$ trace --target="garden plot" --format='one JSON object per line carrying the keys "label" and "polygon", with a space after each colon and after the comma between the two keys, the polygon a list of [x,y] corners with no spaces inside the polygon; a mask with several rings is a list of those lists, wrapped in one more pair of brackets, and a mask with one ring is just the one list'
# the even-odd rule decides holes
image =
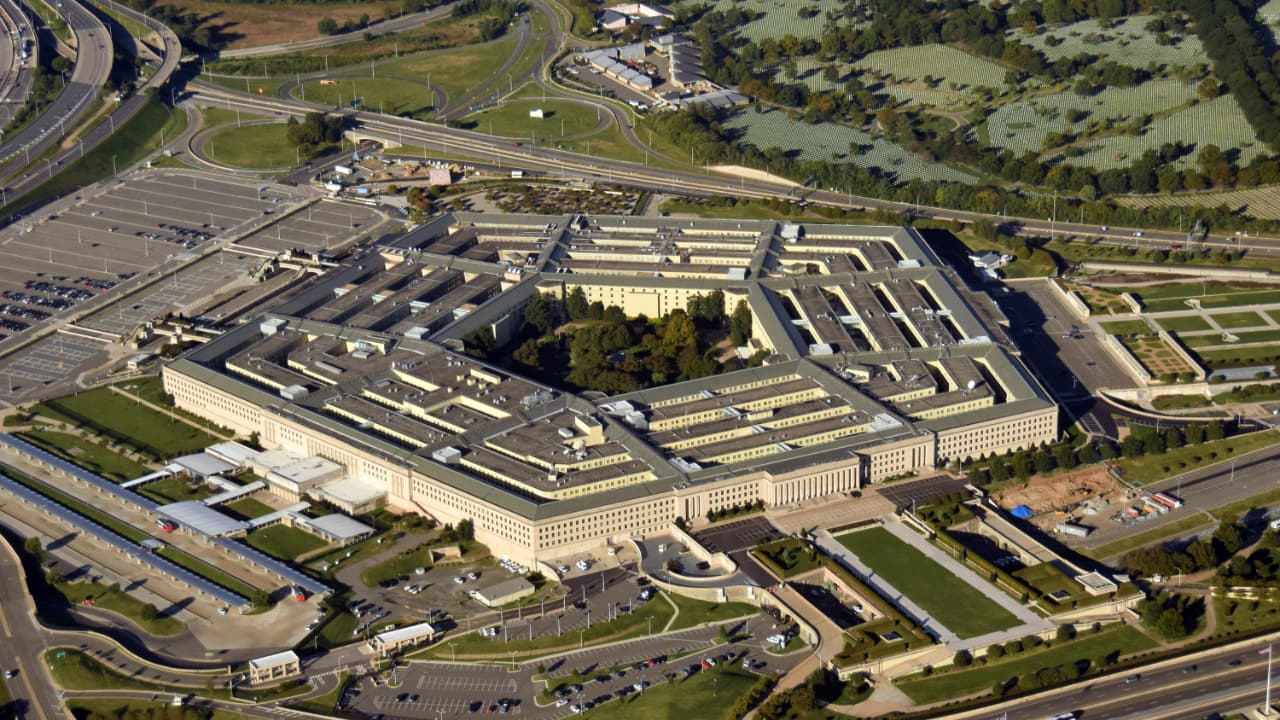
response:
{"label": "garden plot", "polygon": [[1120,338],[1120,341],[1155,379],[1171,374],[1190,373],[1194,372],[1168,344],[1158,336],[1149,336],[1138,338]]}
{"label": "garden plot", "polygon": [[1172,69],[1209,61],[1197,37],[1193,35],[1172,35],[1174,42],[1164,46],[1158,43],[1156,35],[1143,27],[1153,18],[1139,14],[1116,22],[1105,20],[1087,20],[1042,31],[1029,35],[1015,29],[1009,35],[1043,52],[1051,62],[1064,57],[1073,57],[1082,53],[1098,56],[1129,67],[1146,68],[1153,64]]}
{"label": "garden plot", "polygon": [[[1079,166],[1092,166],[1099,170],[1126,167],[1147,150],[1156,150],[1162,143],[1191,139],[1200,147],[1211,143],[1224,150],[1239,149],[1239,165],[1246,165],[1256,157],[1267,152],[1266,147],[1258,141],[1234,97],[1228,95],[1204,102],[1155,120],[1139,136],[1115,135],[1091,141],[1084,145],[1086,152],[1078,156],[1065,158],[1065,162]],[[1179,159],[1174,165],[1182,169],[1195,168],[1195,154],[1191,153]]]}
{"label": "garden plot", "polygon": [[854,66],[865,72],[873,72],[902,84],[956,93],[968,91],[978,87],[986,87],[999,91],[1005,87],[1006,67],[947,45],[921,45],[872,52],[857,62]]}
{"label": "garden plot", "polygon": [[791,118],[784,112],[775,110],[762,113],[741,112],[723,123],[726,127],[745,131],[742,141],[764,150],[774,147],[799,152],[803,159],[817,161],[844,160],[861,167],[876,167],[893,174],[903,181],[915,178],[926,180],[971,183],[978,182],[975,176],[938,163],[928,163],[898,145],[855,128],[834,123],[812,125]]}
{"label": "garden plot", "polygon": [[[1122,124],[1134,118],[1165,112],[1193,101],[1196,97],[1194,87],[1177,80],[1155,80],[1130,88],[1108,88],[1093,96],[1082,96],[1072,92],[1062,92],[1009,103],[996,109],[987,120],[988,143],[993,146],[1008,149],[1016,153],[1040,151],[1048,133],[1077,134],[1084,132],[1092,122],[1108,119]],[[1082,114],[1073,124],[1066,116],[1071,109]]]}
{"label": "garden plot", "polygon": [[[754,11],[759,17],[739,28],[740,35],[757,43],[766,38],[780,39],[789,34],[799,38],[819,39],[823,34],[828,11],[839,15],[848,6],[855,6],[859,3],[848,3],[838,0],[717,0],[714,9],[724,11],[733,9]],[[801,14],[802,10],[813,16],[805,18]],[[817,13],[811,14],[815,8]]]}

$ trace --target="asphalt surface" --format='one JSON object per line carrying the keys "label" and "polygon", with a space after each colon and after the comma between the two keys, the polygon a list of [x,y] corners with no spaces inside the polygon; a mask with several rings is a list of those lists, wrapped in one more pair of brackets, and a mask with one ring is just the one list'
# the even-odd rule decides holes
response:
{"label": "asphalt surface", "polygon": [[[74,126],[81,115],[91,109],[110,72],[113,60],[113,53],[110,35],[100,20],[76,0],[63,0],[59,9],[76,37],[77,56],[71,76],[64,89],[38,118],[0,145],[0,164],[22,157],[24,165],[32,153],[38,155],[56,143]],[[13,168],[14,173],[21,168]]]}
{"label": "asphalt surface", "polygon": [[[6,124],[28,99],[32,84],[32,69],[36,64],[41,50],[38,42],[33,42],[36,36],[31,22],[24,7],[13,0],[3,0],[0,4],[0,10],[7,18],[4,28],[5,36],[0,39],[0,57],[13,57],[8,70],[0,81],[0,103],[3,103],[3,118],[0,122]],[[31,56],[25,65],[20,65],[17,60],[17,54],[21,48],[21,44],[28,40],[32,41]],[[21,29],[21,35],[12,35],[10,30]]]}

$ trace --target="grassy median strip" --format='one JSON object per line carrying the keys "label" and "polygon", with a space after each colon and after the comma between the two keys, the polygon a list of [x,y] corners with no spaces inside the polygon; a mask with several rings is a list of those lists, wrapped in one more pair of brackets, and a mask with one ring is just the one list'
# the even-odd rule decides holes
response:
{"label": "grassy median strip", "polygon": [[1156,643],[1138,630],[1127,626],[1082,637],[1064,644],[1041,650],[1035,650],[970,669],[936,673],[929,677],[916,676],[896,682],[898,687],[919,705],[928,704],[988,690],[997,682],[1003,682],[1044,669],[1081,661],[1092,662],[1095,669],[1098,661],[1114,654],[1119,657],[1155,647]]}
{"label": "grassy median strip", "polygon": [[883,527],[876,527],[839,536],[837,540],[889,583],[916,603],[933,618],[961,638],[973,637],[1015,626],[1020,623],[1013,614],[988,598],[981,591],[955,576],[917,549],[899,539]]}
{"label": "grassy median strip", "polygon": [[1211,525],[1213,520],[1200,513],[1195,513],[1188,516],[1161,526],[1091,549],[1086,549],[1084,553],[1099,560],[1118,555],[1133,549],[1145,546],[1173,536],[1184,534],[1203,526]]}
{"label": "grassy median strip", "polygon": [[1280,443],[1280,431],[1264,430],[1257,432],[1183,447],[1160,454],[1149,454],[1134,458],[1122,459],[1116,462],[1125,479],[1136,484],[1146,484],[1227,460]]}
{"label": "grassy median strip", "polygon": [[150,98],[138,113],[121,125],[114,134],[84,156],[69,164],[49,180],[23,195],[0,210],[5,215],[23,213],[32,207],[105,179],[141,160],[160,147],[162,134],[165,139],[176,138],[186,126],[186,113],[173,111],[156,98]]}

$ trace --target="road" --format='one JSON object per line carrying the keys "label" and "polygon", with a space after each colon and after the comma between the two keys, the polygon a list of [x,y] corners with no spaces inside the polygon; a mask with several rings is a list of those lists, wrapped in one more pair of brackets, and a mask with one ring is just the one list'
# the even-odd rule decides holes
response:
{"label": "road", "polygon": [[[71,77],[62,91],[40,116],[0,146],[0,165],[22,157],[20,165],[27,165],[32,154],[39,155],[60,140],[93,105],[110,72],[113,60],[113,51],[109,32],[98,18],[76,0],[63,0],[60,9],[76,38],[77,56]],[[7,181],[22,170],[20,166],[9,168],[9,175],[0,181]]]}
{"label": "road", "polygon": [[[15,57],[8,70],[0,81],[0,102],[4,112],[2,123],[6,125],[21,106],[25,104],[29,97],[32,84],[32,68],[37,65],[40,49],[38,43],[34,42],[36,36],[34,27],[24,7],[13,0],[2,0],[0,4],[0,14],[4,14],[5,20],[2,26],[4,37],[0,39],[0,57]],[[21,49],[21,44],[32,40],[31,56],[26,64],[19,65],[16,58]],[[21,30],[17,36],[11,33],[15,30]]]}
{"label": "road", "polygon": [[[1144,671],[1139,668],[1130,673],[1119,673],[1105,679],[1082,683],[1064,693],[1053,693],[1051,697],[1032,698],[1014,703],[1008,710],[1008,720],[1041,720],[1059,713],[1074,711],[1087,720],[1124,720],[1159,717],[1163,720],[1200,720],[1214,712],[1228,714],[1239,709],[1262,704],[1265,685],[1267,658],[1258,652],[1264,646],[1255,642],[1239,644],[1206,657],[1172,663],[1158,670]],[[965,715],[984,718],[997,715],[995,711]],[[1140,679],[1130,682],[1125,681],[1136,675]]]}
{"label": "road", "polygon": [[[115,10],[147,26],[162,38],[164,55],[161,63],[154,74],[132,95],[120,103],[111,111],[107,121],[98,124],[81,135],[77,144],[58,152],[46,160],[45,168],[37,168],[17,180],[11,175],[4,180],[12,181],[4,190],[7,195],[15,198],[37,187],[55,174],[54,168],[63,166],[89,152],[108,138],[118,126],[122,126],[148,103],[148,89],[163,88],[177,68],[181,58],[181,45],[176,35],[166,25],[117,3]],[[97,53],[106,52],[107,71],[111,62],[110,40],[105,29],[97,19],[72,0],[62,0],[65,8],[75,7],[74,13],[82,13],[97,26],[92,32],[85,30],[86,36],[102,40],[102,44],[92,41]],[[46,137],[35,147],[20,148],[17,152],[42,152],[62,136],[52,133],[57,124],[47,127],[41,124],[47,114],[27,129],[43,128]],[[82,100],[86,102],[94,97],[106,78],[105,73],[102,78]],[[54,103],[55,107],[69,93],[63,92]],[[7,156],[0,155],[0,162]],[[81,63],[77,61],[77,72]],[[69,87],[75,85],[74,78]]]}

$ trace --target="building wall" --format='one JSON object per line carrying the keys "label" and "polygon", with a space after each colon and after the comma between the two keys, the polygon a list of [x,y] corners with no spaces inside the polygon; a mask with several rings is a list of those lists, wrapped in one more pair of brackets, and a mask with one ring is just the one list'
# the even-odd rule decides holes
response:
{"label": "building wall", "polygon": [[258,431],[262,446],[271,449],[282,447],[304,454],[321,456],[343,465],[349,475],[385,488],[390,508],[420,513],[446,524],[472,519],[478,539],[495,553],[532,565],[540,559],[553,559],[580,552],[599,552],[606,544],[623,544],[628,538],[665,531],[678,516],[696,523],[710,511],[762,500],[773,506],[790,504],[824,496],[847,493],[870,482],[935,465],[935,461],[1027,447],[1055,439],[1057,424],[1055,407],[946,431],[937,435],[927,434],[859,451],[837,461],[771,474],[765,471],[749,472],[715,481],[675,487],[669,492],[589,508],[546,519],[532,520],[465,493],[424,472],[329,435],[320,429],[257,407],[171,369],[164,370],[164,385],[179,407],[247,434]]}
{"label": "building wall", "polygon": [[996,419],[981,423],[970,424],[937,433],[937,453],[940,463],[954,459],[977,458],[985,454],[994,454],[1031,448],[1042,443],[1053,443],[1057,438],[1057,407],[1043,409]]}

